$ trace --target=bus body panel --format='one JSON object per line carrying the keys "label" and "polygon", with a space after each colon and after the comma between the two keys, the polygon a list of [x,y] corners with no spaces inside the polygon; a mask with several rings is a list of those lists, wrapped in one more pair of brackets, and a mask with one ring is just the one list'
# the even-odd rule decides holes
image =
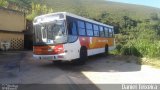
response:
{"label": "bus body panel", "polygon": [[85,46],[87,48],[88,52],[88,56],[95,55],[95,54],[104,53],[105,51],[105,46],[107,45],[109,48],[109,50],[113,50],[114,48],[114,39],[113,38],[109,38],[95,37],[81,37],[79,38],[81,46]]}
{"label": "bus body panel", "polygon": [[78,42],[80,42],[78,38],[75,42],[71,43],[64,44],[64,47],[66,51],[67,49],[66,56],[69,61],[70,61],[70,60],[79,58],[79,51],[81,47],[80,43]]}
{"label": "bus body panel", "polygon": [[33,57],[37,60],[68,60],[65,53],[61,53],[63,54],[50,55],[35,55],[34,53]]}
{"label": "bus body panel", "polygon": [[[60,54],[58,54],[54,55],[50,52],[48,52],[49,47],[56,47],[54,46],[34,46],[34,51],[36,51],[36,49],[41,49],[43,50],[39,50],[38,53],[34,52],[35,53],[34,57],[37,59],[55,60],[65,60],[72,61],[70,60],[75,59],[79,58],[79,52],[81,47],[84,46],[86,47],[88,52],[88,56],[95,55],[95,54],[104,53],[105,51],[105,45],[108,45],[109,46],[109,50],[113,50],[115,47],[114,45],[113,47],[114,41],[114,39],[113,38],[109,38],[105,39],[107,38],[93,37],[79,37],[76,41],[72,43],[69,43],[63,44],[64,51],[65,49],[67,52]],[[58,55],[61,56],[65,57],[63,58],[58,58]]]}

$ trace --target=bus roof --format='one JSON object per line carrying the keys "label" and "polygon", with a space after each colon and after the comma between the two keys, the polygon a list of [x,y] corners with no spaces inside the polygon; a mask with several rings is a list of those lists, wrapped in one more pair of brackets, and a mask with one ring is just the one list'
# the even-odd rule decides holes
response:
{"label": "bus roof", "polygon": [[57,14],[63,14],[67,16],[69,16],[82,20],[92,23],[98,24],[99,25],[106,26],[112,28],[113,28],[113,26],[107,25],[93,20],[85,18],[81,16],[76,15],[71,13],[65,12],[58,12],[54,13],[46,14],[39,16],[38,15],[35,19],[43,17],[51,16]]}

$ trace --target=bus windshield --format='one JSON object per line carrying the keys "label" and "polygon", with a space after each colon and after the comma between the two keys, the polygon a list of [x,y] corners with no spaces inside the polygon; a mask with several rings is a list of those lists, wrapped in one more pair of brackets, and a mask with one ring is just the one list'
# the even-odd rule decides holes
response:
{"label": "bus windshield", "polygon": [[65,27],[64,20],[57,20],[57,21],[41,23],[34,25],[35,39],[34,44],[39,44],[37,45],[41,44],[39,45],[46,44],[53,44],[64,43],[66,33],[65,31]]}

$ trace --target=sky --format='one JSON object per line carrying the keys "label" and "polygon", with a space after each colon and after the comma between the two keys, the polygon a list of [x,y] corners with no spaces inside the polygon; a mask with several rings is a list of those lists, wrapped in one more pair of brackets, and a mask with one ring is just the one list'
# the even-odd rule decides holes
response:
{"label": "sky", "polygon": [[118,2],[125,3],[133,4],[142,5],[149,6],[153,7],[160,8],[160,0],[105,0],[108,1]]}

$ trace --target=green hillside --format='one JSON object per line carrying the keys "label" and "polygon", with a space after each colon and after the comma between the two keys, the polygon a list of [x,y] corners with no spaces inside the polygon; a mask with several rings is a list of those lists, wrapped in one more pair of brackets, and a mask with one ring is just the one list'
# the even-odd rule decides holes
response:
{"label": "green hillside", "polygon": [[[65,11],[74,13],[78,14],[82,14],[79,12],[87,12],[90,18],[91,17],[97,17],[102,12],[107,12],[111,14],[111,16],[119,17],[122,16],[126,15],[132,18],[144,19],[149,18],[151,13],[158,13],[160,16],[160,9],[144,6],[128,4],[117,3],[103,0],[45,0],[45,1],[48,6],[53,8],[54,12]],[[36,1],[41,2],[43,1],[44,4],[44,0],[36,0]]]}

